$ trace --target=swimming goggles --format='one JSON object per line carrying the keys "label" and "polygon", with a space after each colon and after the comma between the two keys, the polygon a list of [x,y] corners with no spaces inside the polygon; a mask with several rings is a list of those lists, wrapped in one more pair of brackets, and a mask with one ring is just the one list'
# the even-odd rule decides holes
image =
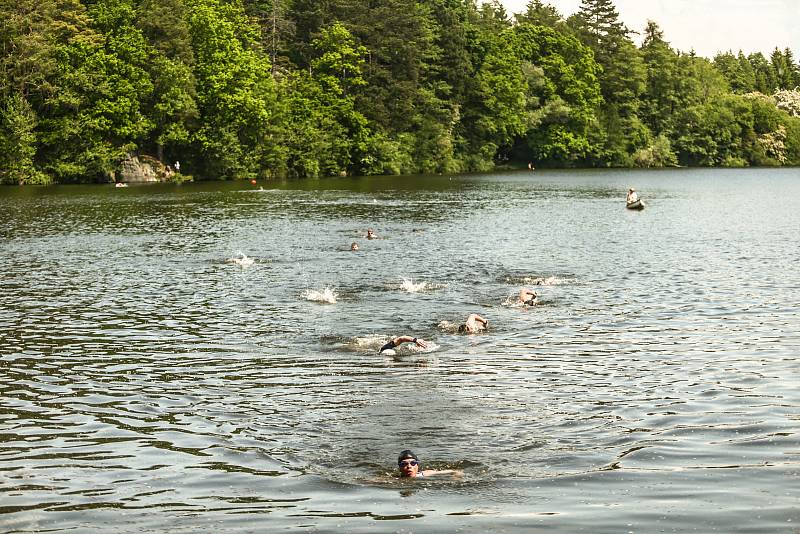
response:
{"label": "swimming goggles", "polygon": [[403,460],[398,462],[398,466],[402,468],[402,467],[409,466],[416,466],[420,463],[416,460]]}

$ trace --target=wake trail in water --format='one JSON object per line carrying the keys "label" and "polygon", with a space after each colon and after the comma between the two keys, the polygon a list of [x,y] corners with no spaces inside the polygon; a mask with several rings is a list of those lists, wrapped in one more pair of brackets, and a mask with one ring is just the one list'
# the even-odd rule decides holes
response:
{"label": "wake trail in water", "polygon": [[320,291],[320,290],[309,289],[303,292],[302,297],[309,301],[332,304],[337,303],[338,295],[331,287],[326,287]]}
{"label": "wake trail in water", "polygon": [[414,283],[413,278],[407,278],[403,277],[401,282],[400,289],[409,293],[415,293],[430,290],[440,289],[447,286],[445,284],[439,284],[426,282],[422,282]]}
{"label": "wake trail in water", "polygon": [[226,259],[226,263],[232,264],[242,268],[245,268],[251,266],[255,263],[255,260],[245,255],[243,252],[239,251],[238,256],[231,258]]}

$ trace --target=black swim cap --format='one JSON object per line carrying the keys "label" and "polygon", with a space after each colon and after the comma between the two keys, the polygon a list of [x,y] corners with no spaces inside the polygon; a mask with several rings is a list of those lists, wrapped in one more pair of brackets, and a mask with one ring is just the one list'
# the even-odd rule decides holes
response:
{"label": "black swim cap", "polygon": [[402,460],[409,459],[413,459],[418,461],[419,463],[419,459],[416,454],[415,454],[410,450],[403,450],[398,457],[398,462],[399,464]]}

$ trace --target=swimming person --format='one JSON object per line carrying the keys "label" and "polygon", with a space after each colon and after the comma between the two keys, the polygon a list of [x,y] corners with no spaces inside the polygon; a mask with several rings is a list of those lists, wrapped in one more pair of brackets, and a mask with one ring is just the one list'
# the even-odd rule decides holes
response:
{"label": "swimming person", "polygon": [[525,305],[532,306],[536,304],[536,300],[538,296],[535,292],[529,289],[525,288],[521,288],[519,294],[519,302]]}
{"label": "swimming person", "polygon": [[353,251],[358,251],[359,249],[359,247],[357,243],[355,242],[353,242],[350,247],[350,250]]}
{"label": "swimming person", "polygon": [[410,450],[403,450],[398,457],[398,468],[400,471],[400,476],[406,478],[414,478],[447,474],[458,476],[464,475],[461,470],[422,470],[420,461],[417,455]]}
{"label": "swimming person", "polygon": [[427,348],[427,342],[420,338],[404,335],[406,336],[398,336],[394,337],[388,342],[379,349],[379,355],[387,351],[392,350],[397,347],[404,343],[414,343],[418,346],[422,348]]}
{"label": "swimming person", "polygon": [[486,329],[489,321],[477,314],[470,314],[464,324],[460,325],[458,331],[462,333],[476,333]]}
{"label": "swimming person", "polygon": [[367,229],[367,233],[366,238],[370,240],[377,238],[377,236],[372,228]]}

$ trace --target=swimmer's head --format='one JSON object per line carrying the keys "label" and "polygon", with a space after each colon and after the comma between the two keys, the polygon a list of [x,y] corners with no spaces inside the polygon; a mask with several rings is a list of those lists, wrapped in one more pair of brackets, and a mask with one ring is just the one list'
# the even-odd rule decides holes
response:
{"label": "swimmer's head", "polygon": [[403,477],[415,477],[418,475],[421,465],[418,457],[410,450],[403,450],[398,457],[398,467]]}
{"label": "swimmer's head", "polygon": [[459,324],[458,331],[460,333],[464,333],[468,331],[468,328],[466,324],[461,324],[460,326]]}
{"label": "swimmer's head", "polygon": [[358,243],[354,242],[351,245],[350,250],[353,251],[358,251],[359,249]]}

